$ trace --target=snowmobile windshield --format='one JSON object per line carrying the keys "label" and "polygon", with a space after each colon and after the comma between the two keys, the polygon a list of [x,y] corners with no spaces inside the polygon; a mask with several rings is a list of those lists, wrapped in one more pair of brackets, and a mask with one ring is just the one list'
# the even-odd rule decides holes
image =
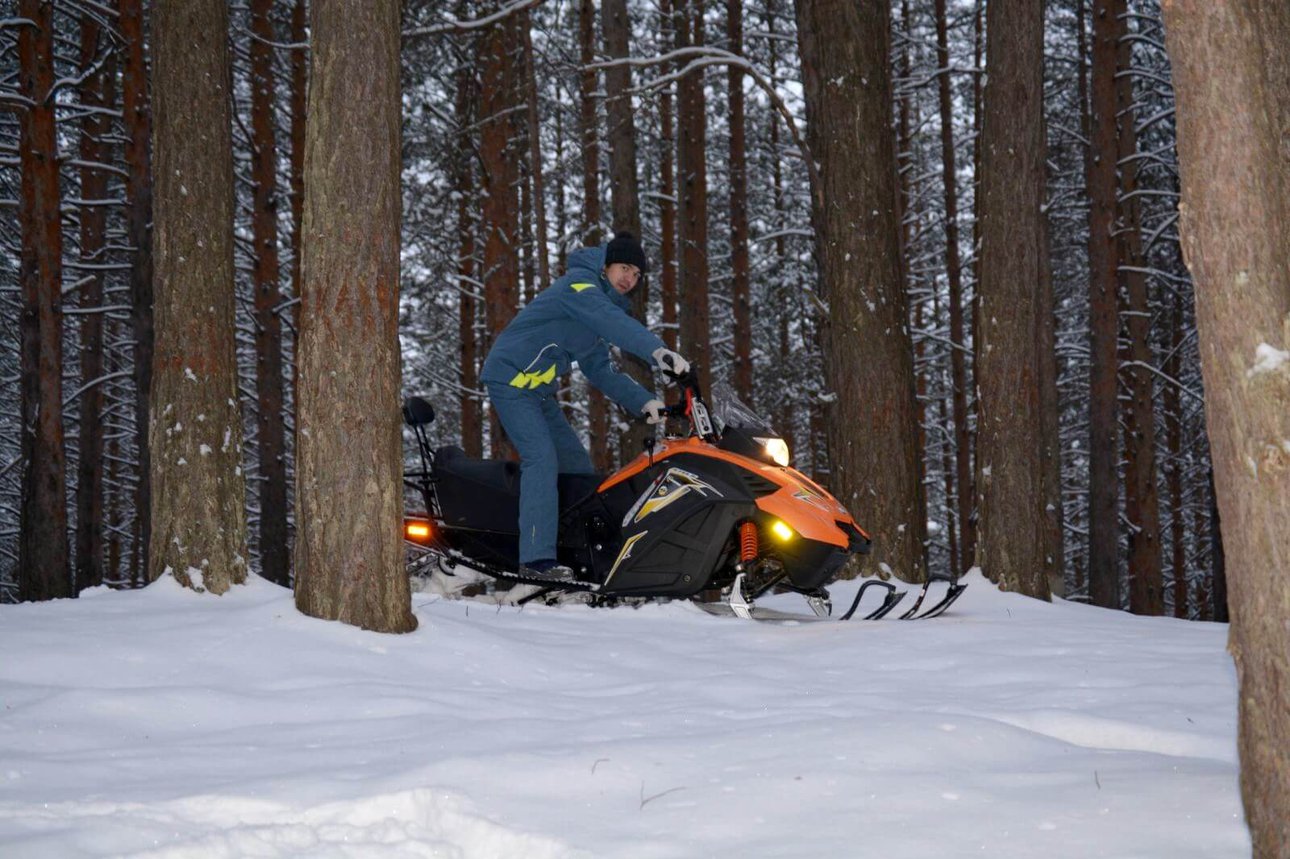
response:
{"label": "snowmobile windshield", "polygon": [[712,385],[711,394],[708,400],[709,412],[719,434],[724,432],[727,428],[739,428],[753,435],[770,436],[777,436],[770,423],[755,412],[738,398],[729,384],[719,380]]}

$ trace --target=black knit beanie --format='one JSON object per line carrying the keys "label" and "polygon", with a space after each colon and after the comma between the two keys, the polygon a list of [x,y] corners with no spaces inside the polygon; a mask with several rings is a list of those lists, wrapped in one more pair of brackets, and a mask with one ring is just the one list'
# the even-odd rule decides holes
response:
{"label": "black knit beanie", "polygon": [[648,270],[646,257],[642,247],[631,232],[621,231],[616,233],[614,237],[607,245],[605,260],[605,266],[615,263],[622,263],[634,265],[643,273]]}

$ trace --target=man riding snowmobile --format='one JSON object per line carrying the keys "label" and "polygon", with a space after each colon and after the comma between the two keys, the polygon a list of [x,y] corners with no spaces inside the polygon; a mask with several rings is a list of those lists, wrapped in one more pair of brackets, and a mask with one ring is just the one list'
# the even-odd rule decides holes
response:
{"label": "man riding snowmobile", "polygon": [[632,414],[644,415],[650,425],[665,421],[665,405],[660,399],[612,366],[607,347],[611,344],[674,374],[685,374],[690,364],[631,316],[627,296],[648,268],[644,250],[631,233],[620,232],[606,244],[570,253],[567,272],[529,302],[500,334],[485,360],[481,376],[502,426],[520,456],[519,572],[526,577],[568,582],[574,578],[573,570],[557,561],[558,474],[594,474],[587,452],[565,418],[556,397],[559,378],[576,362],[589,382]]}

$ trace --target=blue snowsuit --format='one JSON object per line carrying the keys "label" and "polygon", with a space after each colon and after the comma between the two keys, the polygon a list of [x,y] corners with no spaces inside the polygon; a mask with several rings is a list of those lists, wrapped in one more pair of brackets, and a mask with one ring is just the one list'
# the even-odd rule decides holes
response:
{"label": "blue snowsuit", "polygon": [[595,472],[586,451],[563,415],[555,396],[560,376],[575,362],[592,384],[631,413],[637,415],[654,395],[611,366],[607,342],[649,362],[664,342],[627,313],[631,304],[603,277],[605,245],[570,253],[567,272],[525,306],[498,337],[484,363],[481,376],[501,423],[521,458],[519,563],[556,558],[558,515],[557,474]]}

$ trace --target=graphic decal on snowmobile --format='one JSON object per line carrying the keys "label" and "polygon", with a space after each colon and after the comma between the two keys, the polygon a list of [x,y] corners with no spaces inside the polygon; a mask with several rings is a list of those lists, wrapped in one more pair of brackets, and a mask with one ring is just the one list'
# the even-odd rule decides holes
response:
{"label": "graphic decal on snowmobile", "polygon": [[825,499],[806,488],[801,488],[793,494],[794,498],[804,501],[814,506],[827,512],[832,512],[830,506]]}
{"label": "graphic decal on snowmobile", "polygon": [[624,528],[643,519],[649,515],[666,507],[693,490],[706,498],[710,491],[717,497],[722,497],[722,493],[692,473],[673,466],[647,490],[628,511],[623,521]]}
{"label": "graphic decal on snowmobile", "polygon": [[605,582],[606,586],[612,579],[622,562],[631,556],[631,551],[634,545],[647,535],[649,531],[643,531],[628,538],[608,574]]}

